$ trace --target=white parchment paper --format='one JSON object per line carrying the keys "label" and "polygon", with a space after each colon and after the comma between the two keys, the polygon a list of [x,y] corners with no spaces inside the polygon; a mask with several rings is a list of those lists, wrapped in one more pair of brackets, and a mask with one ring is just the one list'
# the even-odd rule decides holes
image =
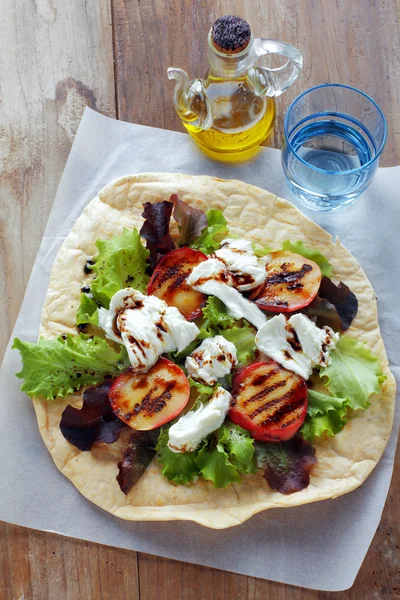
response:
{"label": "white parchment paper", "polygon": [[[397,430],[397,424],[382,459],[364,485],[351,493],[336,499],[288,509],[273,509],[260,514],[238,527],[220,531],[210,530],[189,522],[159,523],[132,523],[117,519],[88,502],[56,468],[40,436],[31,402],[19,389],[20,382],[13,374],[20,369],[19,353],[11,350],[9,344],[0,373],[1,404],[0,445],[0,519],[12,523],[114,546],[130,549],[304,587],[333,591],[345,590],[352,585],[379,523],[391,478]],[[113,120],[86,109],[66,166],[12,337],[19,336],[25,340],[36,341],[42,305],[46,293],[51,267],[59,247],[85,206],[106,183],[119,176],[141,172],[178,172],[240,179],[266,189],[282,197],[291,198],[283,177],[278,150],[264,149],[254,162],[237,166],[224,165],[209,160],[200,153],[187,135]],[[309,216],[341,240],[360,262],[371,281],[378,296],[381,327],[393,372],[398,380],[400,375],[400,310],[399,236],[400,218],[400,167],[379,170],[373,184],[356,204],[340,212],[329,214],[306,212]]]}

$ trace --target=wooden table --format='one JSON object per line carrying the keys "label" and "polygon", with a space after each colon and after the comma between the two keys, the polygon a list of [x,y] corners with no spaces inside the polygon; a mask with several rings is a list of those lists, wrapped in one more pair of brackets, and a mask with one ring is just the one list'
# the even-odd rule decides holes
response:
{"label": "wooden table", "polygon": [[[278,116],[275,133],[268,143],[279,147],[282,140],[282,118],[289,103],[300,91],[319,83],[336,82],[354,85],[373,95],[384,111],[389,125],[389,135],[381,166],[391,166],[400,163],[400,78],[398,70],[400,59],[399,0],[146,0],[2,0],[0,7],[1,37],[0,70],[0,256],[1,260],[0,295],[0,349],[3,353],[18,311],[67,156],[85,105],[116,118],[163,128],[183,130],[170,101],[173,84],[166,79],[167,66],[185,67],[193,77],[205,73],[207,32],[214,19],[226,13],[240,14],[251,22],[255,34],[290,41],[302,50],[305,67],[296,85],[278,100]],[[332,598],[333,594],[310,591],[62,537],[4,524],[0,524],[0,600],[128,599],[133,600],[311,600]],[[334,595],[341,600],[386,600],[400,598],[399,561],[400,530],[398,517],[400,486],[400,469],[397,468],[379,528],[352,590]]]}

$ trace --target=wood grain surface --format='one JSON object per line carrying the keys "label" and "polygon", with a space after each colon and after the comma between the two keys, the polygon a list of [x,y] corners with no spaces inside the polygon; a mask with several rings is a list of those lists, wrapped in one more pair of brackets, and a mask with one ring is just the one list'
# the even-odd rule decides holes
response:
{"label": "wood grain surface", "polygon": [[[206,35],[214,19],[222,14],[235,13],[250,20],[255,34],[291,42],[302,50],[305,66],[297,83],[277,101],[278,117],[274,134],[267,143],[279,147],[282,140],[282,118],[290,101],[304,89],[323,82],[338,82],[354,85],[371,94],[385,111],[389,127],[388,142],[380,165],[389,166],[400,163],[400,77],[398,70],[400,55],[400,0],[99,0],[0,0],[0,315],[0,358],[4,352],[19,308],[61,174],[85,104],[108,115],[138,123],[183,131],[171,104],[172,84],[166,77],[167,66],[182,66],[193,76],[201,76],[206,68]],[[400,534],[399,518],[400,468],[396,469],[380,526],[355,583],[350,591],[332,594],[301,589],[58,536],[0,523],[0,600],[68,600],[84,598],[90,600],[308,600],[391,600],[400,598],[399,556]]]}

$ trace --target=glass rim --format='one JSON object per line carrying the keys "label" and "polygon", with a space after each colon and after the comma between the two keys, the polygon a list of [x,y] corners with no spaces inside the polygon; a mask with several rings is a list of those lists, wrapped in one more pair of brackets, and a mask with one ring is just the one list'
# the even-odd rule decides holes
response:
{"label": "glass rim", "polygon": [[[368,168],[378,159],[382,153],[386,143],[387,137],[387,122],[382,110],[374,99],[370,96],[357,88],[343,84],[321,84],[308,89],[303,92],[293,100],[288,109],[284,121],[284,139],[291,151],[299,161],[309,168],[320,173],[332,175],[346,175],[356,173]],[[297,102],[307,94],[316,90],[329,87],[347,89],[357,93],[365,98],[375,106],[383,122],[383,138],[375,156],[362,166],[353,169],[342,171],[331,171],[322,169],[311,164],[304,160],[294,149],[288,137],[288,121],[290,113]]]}

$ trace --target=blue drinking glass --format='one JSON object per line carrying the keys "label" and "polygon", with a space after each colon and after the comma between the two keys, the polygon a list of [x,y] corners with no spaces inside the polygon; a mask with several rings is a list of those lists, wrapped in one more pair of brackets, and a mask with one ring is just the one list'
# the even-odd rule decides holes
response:
{"label": "blue drinking glass", "polygon": [[335,84],[327,84],[312,88],[298,96],[289,107],[284,123],[284,143],[282,149],[282,165],[291,192],[303,205],[312,210],[331,211],[352,204],[371,183],[379,164],[379,159],[385,145],[387,134],[386,120],[381,110],[374,100],[359,90],[348,86]]}

